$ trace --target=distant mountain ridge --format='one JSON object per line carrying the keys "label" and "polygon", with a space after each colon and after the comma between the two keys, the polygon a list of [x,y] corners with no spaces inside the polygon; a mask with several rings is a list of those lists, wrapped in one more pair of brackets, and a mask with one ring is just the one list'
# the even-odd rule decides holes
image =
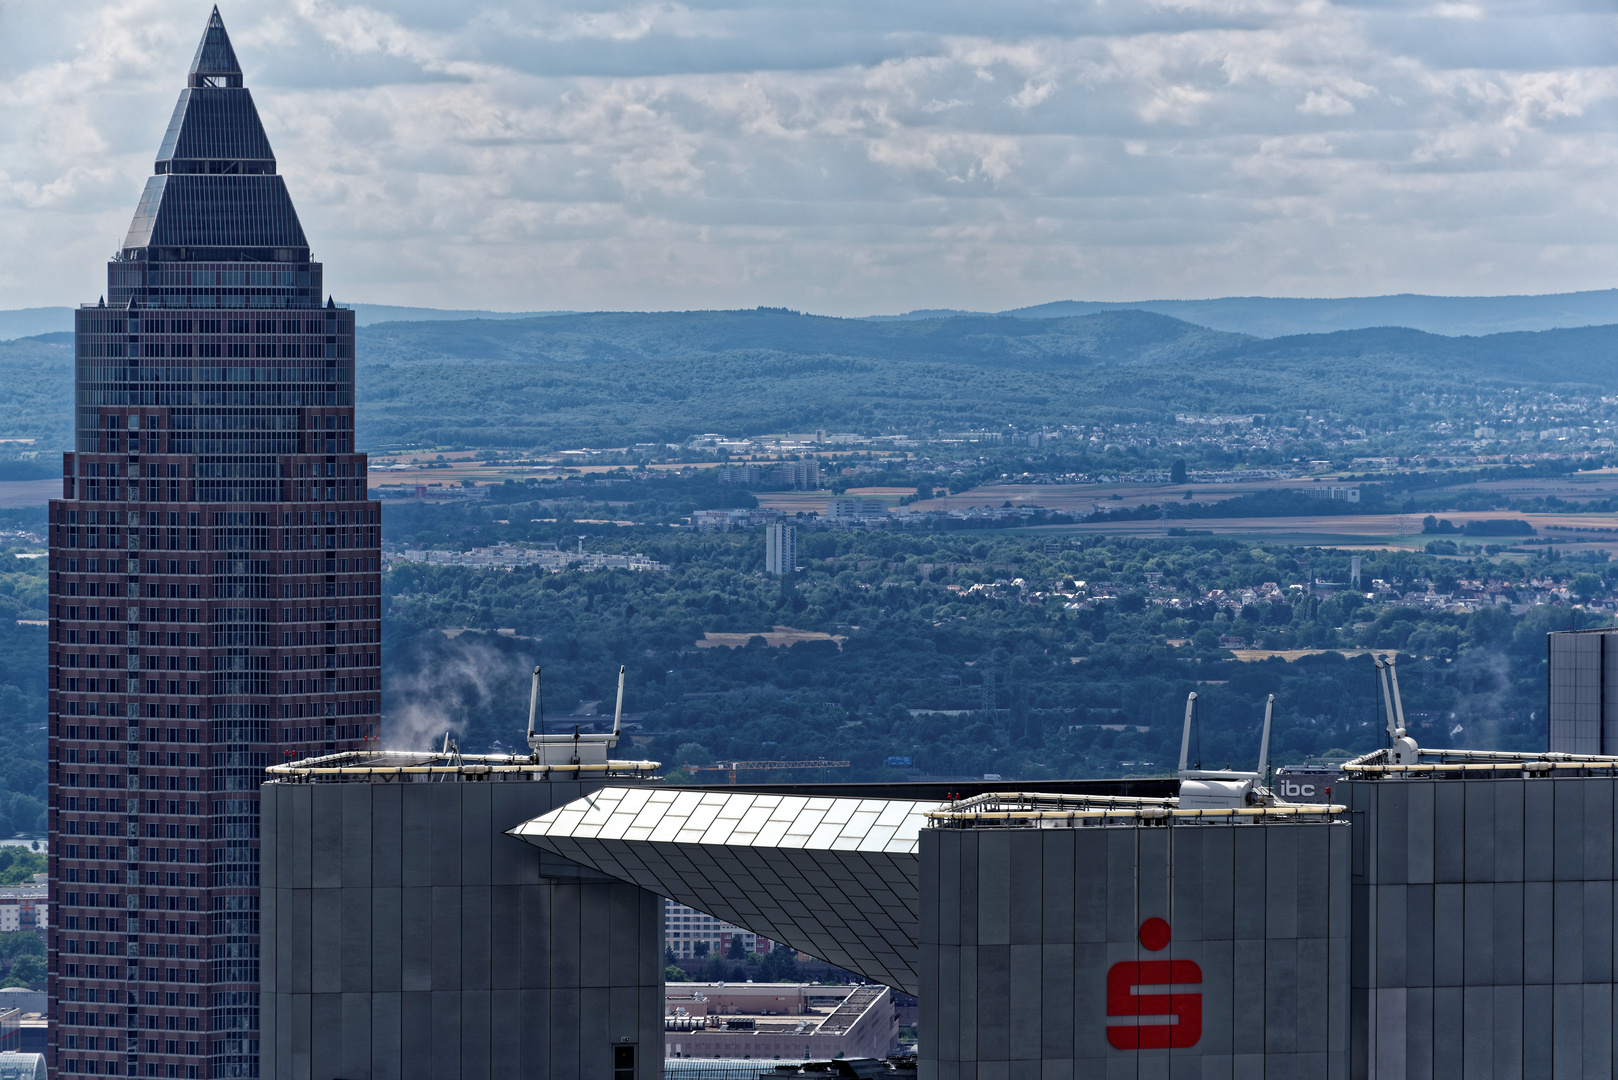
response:
{"label": "distant mountain ridge", "polygon": [[1007,311],[1001,314],[1031,318],[1062,318],[1111,310],[1130,309],[1155,312],[1217,330],[1268,338],[1384,327],[1408,328],[1442,336],[1478,336],[1516,331],[1536,331],[1618,324],[1618,289],[1559,294],[1482,297],[1450,297],[1413,294],[1332,299],[1235,297],[1201,300],[1163,300],[1116,303],[1064,301]]}
{"label": "distant mountain ridge", "polygon": [[[843,321],[884,323],[999,316],[1046,320],[1115,311],[1137,310],[1167,316],[1213,330],[1267,338],[1397,326],[1443,336],[1478,336],[1517,331],[1534,331],[1618,324],[1618,289],[1557,294],[1483,297],[1452,297],[1411,294],[1340,298],[1231,297],[1196,300],[1150,300],[1126,302],[1060,301],[995,313],[945,309],[923,309],[897,315]],[[445,309],[352,303],[360,327],[392,322],[503,321],[578,315],[740,315],[748,312],[582,312],[564,311],[508,312]],[[66,306],[0,311],[0,341],[72,330],[72,309]]]}

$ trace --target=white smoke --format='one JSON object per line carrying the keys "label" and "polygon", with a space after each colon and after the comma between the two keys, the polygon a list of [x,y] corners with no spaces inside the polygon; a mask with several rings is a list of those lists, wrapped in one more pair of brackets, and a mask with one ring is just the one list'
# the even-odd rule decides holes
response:
{"label": "white smoke", "polygon": [[[388,672],[390,705],[383,718],[381,746],[388,748],[420,750],[441,748],[446,731],[460,741],[470,717],[498,700],[513,700],[514,683],[527,685],[534,663],[495,646],[483,633],[469,632],[458,635],[440,648],[423,651],[432,657],[431,662]],[[498,723],[498,736],[514,749],[521,746],[527,723],[526,710],[517,710],[506,723]]]}

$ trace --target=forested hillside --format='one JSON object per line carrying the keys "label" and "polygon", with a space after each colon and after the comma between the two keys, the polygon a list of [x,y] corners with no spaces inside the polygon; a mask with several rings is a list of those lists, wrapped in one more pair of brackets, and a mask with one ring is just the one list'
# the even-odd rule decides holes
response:
{"label": "forested hillside", "polygon": [[[518,746],[525,721],[529,670],[544,665],[548,719],[564,731],[583,701],[608,707],[619,663],[630,668],[625,706],[645,731],[637,751],[671,765],[707,765],[715,760],[848,758],[853,779],[901,775],[888,758],[907,757],[929,775],[1083,776],[1162,772],[1176,755],[1185,694],[1196,688],[1202,699],[1202,754],[1211,763],[1253,758],[1265,694],[1278,694],[1277,762],[1373,748],[1382,736],[1368,657],[1328,654],[1238,663],[1219,641],[1233,635],[1262,648],[1375,648],[1402,652],[1405,699],[1418,739],[1431,744],[1531,749],[1544,743],[1544,630],[1569,625],[1571,608],[1547,604],[1517,615],[1502,605],[1454,614],[1400,599],[1433,581],[1441,592],[1470,577],[1501,579],[1525,601],[1548,580],[1587,576],[1601,588],[1607,564],[1544,561],[1496,564],[1398,552],[1366,552],[1363,577],[1398,581],[1400,593],[1371,603],[1358,593],[1308,595],[1290,587],[1310,576],[1342,580],[1349,554],[1225,540],[1086,540],[1047,552],[1043,536],[865,532],[809,533],[800,537],[802,573],[784,583],[762,574],[763,544],[757,532],[709,535],[646,529],[616,541],[597,537],[592,550],[639,550],[671,566],[667,573],[500,571],[409,565],[386,575],[384,706],[394,736],[424,745],[455,728],[465,747]],[[484,512],[475,508],[425,507],[389,516],[419,543],[431,516],[451,538]],[[1211,589],[1234,595],[1269,581],[1281,591],[1246,605],[1209,599]],[[773,648],[762,635],[784,627],[818,638]],[[736,649],[699,647],[707,633],[735,634]],[[985,709],[985,676],[995,684],[991,708]]]}
{"label": "forested hillside", "polygon": [[[47,643],[46,626],[36,624],[46,618],[46,570],[43,559],[20,559],[0,545],[0,838],[20,833],[43,832],[45,826]],[[4,515],[11,522],[33,520],[34,514],[13,512]],[[42,527],[43,511],[36,514]]]}

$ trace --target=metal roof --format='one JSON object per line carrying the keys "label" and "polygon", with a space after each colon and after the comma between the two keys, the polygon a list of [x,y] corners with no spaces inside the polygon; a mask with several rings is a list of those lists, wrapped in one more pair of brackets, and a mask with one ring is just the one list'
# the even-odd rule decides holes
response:
{"label": "metal roof", "polygon": [[740,792],[608,787],[512,829],[511,835],[905,992],[917,993],[918,845],[927,812],[940,806],[934,801],[835,798]]}

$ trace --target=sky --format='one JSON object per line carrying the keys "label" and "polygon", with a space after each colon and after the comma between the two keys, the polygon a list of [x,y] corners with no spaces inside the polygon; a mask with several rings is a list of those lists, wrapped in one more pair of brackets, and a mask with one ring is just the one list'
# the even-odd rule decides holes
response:
{"label": "sky", "polygon": [[[1284,2],[1280,0],[823,0],[798,4],[614,0],[555,2],[233,0],[219,5],[307,233],[339,301],[503,310],[739,308],[767,304],[842,316],[937,308],[998,310],[1066,299],[1549,293],[1618,285],[1618,8],[1613,0]],[[210,8],[158,0],[0,0],[0,309],[94,301],[105,288],[105,259],[120,245]]]}

